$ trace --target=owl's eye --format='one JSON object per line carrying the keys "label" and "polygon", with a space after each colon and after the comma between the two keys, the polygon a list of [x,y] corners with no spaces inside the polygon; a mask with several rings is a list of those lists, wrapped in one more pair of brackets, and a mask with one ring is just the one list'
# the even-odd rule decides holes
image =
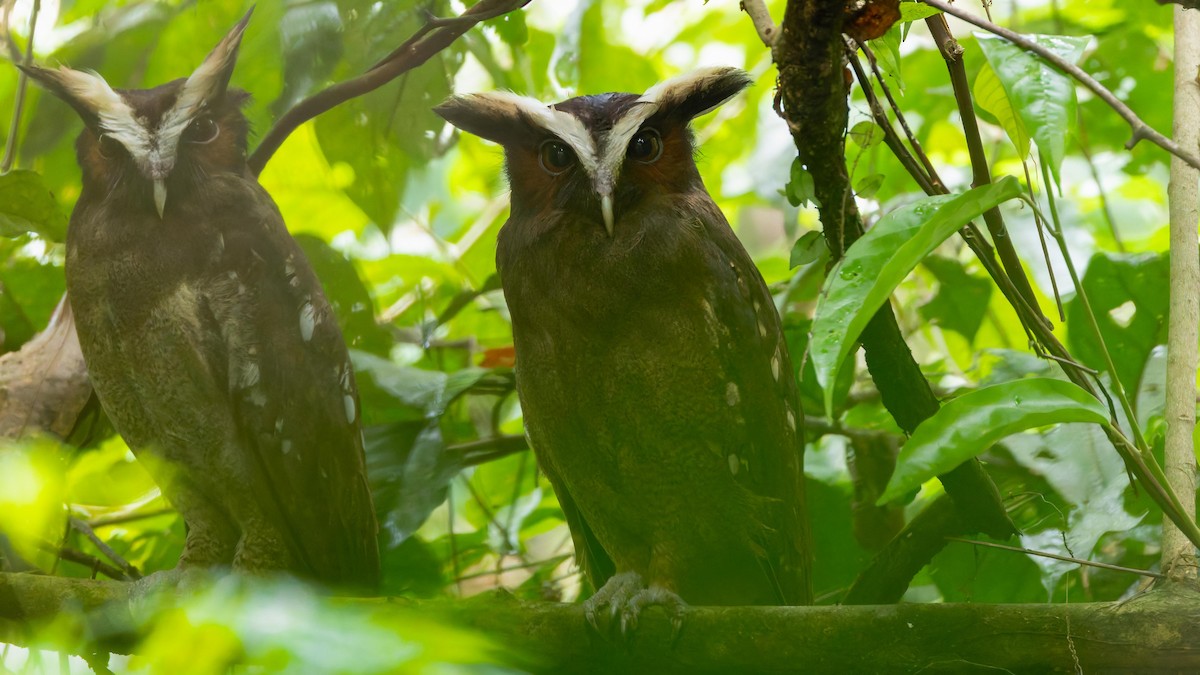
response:
{"label": "owl's eye", "polygon": [[661,157],[663,150],[663,143],[660,135],[656,130],[649,128],[642,130],[635,135],[628,146],[627,155],[630,159],[645,163],[653,163]]}
{"label": "owl's eye", "polygon": [[99,149],[100,155],[106,159],[115,159],[120,156],[123,149],[120,142],[107,135],[101,135],[99,139]]}
{"label": "owl's eye", "polygon": [[184,140],[190,143],[199,144],[206,144],[211,142],[216,139],[219,134],[219,128],[212,118],[205,116],[194,119],[188,126],[183,135]]}
{"label": "owl's eye", "polygon": [[552,175],[559,175],[569,169],[575,162],[575,156],[572,150],[564,143],[553,140],[548,140],[542,143],[539,153],[539,163],[546,172]]}

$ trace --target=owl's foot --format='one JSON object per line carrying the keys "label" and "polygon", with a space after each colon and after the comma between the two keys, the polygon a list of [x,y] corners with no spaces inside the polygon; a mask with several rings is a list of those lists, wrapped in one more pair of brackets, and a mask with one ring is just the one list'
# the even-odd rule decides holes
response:
{"label": "owl's foot", "polygon": [[599,624],[599,617],[603,614],[604,607],[608,608],[608,625],[612,626],[619,618],[619,628],[622,636],[628,639],[637,628],[640,615],[645,608],[656,605],[664,608],[671,617],[673,643],[678,637],[688,605],[673,591],[657,585],[648,585],[638,572],[625,572],[612,577],[590,598],[583,603],[586,620],[599,633],[604,633]]}

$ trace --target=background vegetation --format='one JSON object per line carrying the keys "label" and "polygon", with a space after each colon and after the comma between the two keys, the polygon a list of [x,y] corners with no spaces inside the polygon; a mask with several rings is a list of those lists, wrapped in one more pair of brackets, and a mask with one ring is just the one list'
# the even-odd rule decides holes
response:
{"label": "background vegetation", "polygon": [[[829,256],[810,234],[819,230],[809,179],[797,165],[787,126],[772,110],[776,71],[752,24],[734,0],[540,2],[486,23],[394,83],[334,109],[292,133],[261,176],[335,302],[359,375],[373,489],[382,527],[386,594],[413,597],[470,596],[499,586],[522,598],[573,601],[581,594],[566,523],[523,438],[512,378],[511,331],[495,275],[494,239],[508,212],[500,149],[454,132],[428,109],[454,91],[507,89],[549,101],[604,91],[642,91],[662,79],[701,65],[735,65],[751,71],[757,84],[696,127],[704,180],[775,292],[801,379],[810,440],[806,459],[815,541],[817,602],[836,604],[874,552],[942,489],[930,481],[905,505],[873,506],[881,487],[869,458],[893,456],[904,439],[862,368],[849,369],[832,394],[837,420],[829,418],[805,347]],[[1135,417],[1151,447],[1162,448],[1167,298],[1167,153],[1145,143],[1128,152],[1129,127],[1104,104],[1083,91],[1047,129],[1063,140],[1058,207],[1069,248],[1115,361],[1115,374],[1133,399]],[[110,666],[164,672],[219,672],[233,661],[278,668],[383,671],[403,664],[449,672],[523,667],[488,638],[406,614],[340,604],[293,583],[250,585],[225,580],[182,606],[159,613],[136,657]],[[66,441],[34,433],[0,446],[0,528],[20,562],[57,575],[86,578],[121,559],[143,574],[173,566],[183,541],[183,524],[93,405]],[[1158,564],[1161,512],[1130,483],[1123,464],[1098,426],[1072,423],[1011,436],[984,455],[1026,548],[1142,569]],[[0,177],[0,347],[14,353],[46,325],[63,292],[63,235],[80,183],[72,145],[80,124],[68,106],[31,88],[17,106],[17,69],[0,64],[0,135],[16,148],[12,171]],[[303,97],[367,69],[433,16],[456,16],[463,3],[299,0],[258,4],[232,81],[254,95],[247,114],[260,131]],[[22,0],[7,4],[14,50],[27,48],[31,10],[39,6],[31,51],[38,62],[94,69],[115,86],[146,87],[188,74],[247,7],[241,0],[170,1]],[[1058,365],[1034,355],[1018,318],[962,242],[954,238],[938,248],[897,290],[890,304],[923,371],[942,398],[1033,375],[1062,378]],[[1171,11],[1141,0],[997,3],[992,18],[1021,32],[1077,36],[1075,60],[1158,130],[1171,129]],[[954,542],[922,570],[904,598],[912,602],[1077,603],[1130,597],[1142,581],[1137,575]],[[899,24],[872,44],[886,82],[920,143],[952,192],[971,187],[966,145],[943,60],[921,22]],[[1011,237],[1060,340],[1089,368],[1109,370],[1056,250],[1046,256],[1029,207],[1013,201],[1003,208]],[[1022,165],[1030,134],[988,64],[986,42],[955,22],[994,174],[1041,184],[1035,165]],[[861,92],[855,89],[846,164],[867,224],[922,195],[882,140]],[[0,672],[58,666],[58,653],[0,645]],[[61,616],[22,642],[53,647],[79,638],[75,617]]]}

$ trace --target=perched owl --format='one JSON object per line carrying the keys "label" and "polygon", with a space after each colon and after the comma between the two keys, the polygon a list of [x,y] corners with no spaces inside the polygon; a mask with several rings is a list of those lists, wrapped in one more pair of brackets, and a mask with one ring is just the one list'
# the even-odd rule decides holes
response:
{"label": "perched owl", "polygon": [[598,591],[586,604],[590,618],[603,606],[628,624],[645,604],[778,605],[810,602],[810,545],[805,510],[797,389],[778,315],[764,281],[705,188],[695,164],[690,120],[716,109],[750,83],[747,73],[733,68],[709,68],[663,82],[643,94],[615,93],[578,97],[552,105],[504,92],[455,96],[435,109],[449,123],[504,146],[511,193],[511,215],[499,234],[497,261],[514,333],[517,384],[527,430],[541,467],[554,487],[572,531],[578,560]]}
{"label": "perched owl", "polygon": [[98,74],[62,69],[26,68],[25,72],[74,108],[85,122],[76,147],[84,185],[68,226],[66,267],[67,287],[85,360],[96,391],[113,423],[186,520],[188,532],[180,566],[228,565],[250,572],[286,570],[339,587],[370,589],[378,583],[377,524],[366,480],[356,384],[339,327],[317,279],[274,204],[246,167],[247,123],[240,109],[249,95],[228,86],[249,13],[189,77],[146,90],[113,89]]}

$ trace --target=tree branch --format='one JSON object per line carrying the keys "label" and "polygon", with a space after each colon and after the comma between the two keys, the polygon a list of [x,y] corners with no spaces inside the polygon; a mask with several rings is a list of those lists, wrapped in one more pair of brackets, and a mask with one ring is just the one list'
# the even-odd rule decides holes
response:
{"label": "tree branch", "polygon": [[1200,170],[1200,157],[1186,150],[1148,125],[1109,90],[1076,65],[1068,62],[1046,48],[1009,29],[997,25],[985,19],[974,16],[942,0],[920,0],[926,4],[982,29],[1004,38],[1026,50],[1034,53],[1058,69],[1074,78],[1117,112],[1131,127],[1132,135],[1125,147],[1131,150],[1141,139],[1146,139],[1181,159],[1194,168]]}
{"label": "tree branch", "polygon": [[[397,608],[411,616],[412,611],[477,630],[513,651],[529,655],[521,670],[551,673],[656,672],[660,673],[799,672],[958,672],[970,665],[980,670],[1029,672],[1154,670],[1158,672],[1192,672],[1200,670],[1200,590],[1179,585],[1119,603],[994,605],[968,604],[909,604],[892,606],[824,607],[688,607],[681,630],[675,631],[668,613],[654,606],[643,612],[633,640],[597,635],[586,621],[580,604],[519,601],[502,592],[465,600],[400,601]],[[113,651],[128,651],[149,622],[134,616],[146,603],[130,602],[140,594],[139,585],[0,573],[0,639],[18,643],[29,638],[22,631],[24,623],[78,607],[92,610],[87,620]],[[338,602],[388,612],[377,599],[344,599]],[[88,651],[97,645],[74,641],[63,649]]]}
{"label": "tree branch", "polygon": [[449,19],[430,18],[417,32],[389,55],[358,77],[335,84],[298,103],[287,111],[265,135],[259,145],[249,158],[248,166],[256,177],[289,135],[301,125],[340,104],[374,90],[427,61],[449,45],[479,22],[505,14],[528,4],[532,0],[481,0],[459,16]]}

